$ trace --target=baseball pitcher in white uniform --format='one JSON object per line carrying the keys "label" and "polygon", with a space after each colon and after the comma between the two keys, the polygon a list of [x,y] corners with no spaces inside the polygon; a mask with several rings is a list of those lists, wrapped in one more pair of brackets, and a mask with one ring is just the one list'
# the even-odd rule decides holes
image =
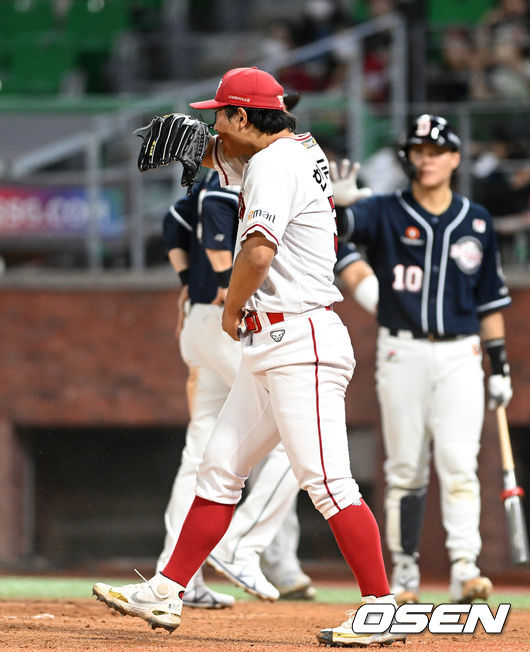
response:
{"label": "baseball pitcher in white uniform", "polygon": [[[177,541],[181,527],[194,498],[197,472],[210,434],[235,378],[241,357],[241,346],[221,329],[222,312],[232,267],[232,253],[237,236],[239,186],[220,188],[218,172],[211,170],[194,188],[190,196],[183,197],[170,207],[163,221],[163,233],[169,259],[182,284],[178,299],[179,313],[176,331],[182,357],[188,368],[187,392],[190,418],[181,460],[164,516],[166,531],[164,545],[156,564],[157,571],[165,567]],[[249,480],[246,499],[239,504],[227,533],[208,559],[209,563],[233,583],[263,600],[275,600],[280,597],[311,599],[316,593],[309,576],[303,572],[297,554],[300,533],[295,503],[299,487],[281,442],[253,472]],[[184,606],[200,608],[219,608],[234,605],[234,596],[216,592],[206,585],[201,568],[187,585]],[[281,547],[281,558],[275,559],[276,551]],[[267,578],[259,565],[266,566]],[[266,564],[272,556],[275,565]]]}
{"label": "baseball pitcher in white uniform", "polygon": [[[173,630],[180,625],[183,593],[188,582],[226,531],[251,468],[282,440],[300,487],[308,492],[316,508],[326,517],[345,559],[357,579],[364,602],[396,603],[390,591],[383,561],[379,529],[351,474],[345,419],[345,392],[356,365],[348,333],[332,306],[343,297],[333,283],[337,241],[336,219],[327,158],[310,133],[295,135],[296,119],[284,109],[282,86],[269,74],[256,68],[237,68],[224,74],[213,100],[191,104],[196,109],[216,109],[215,129],[219,136],[211,138],[202,164],[218,170],[222,184],[241,184],[236,255],[222,317],[223,330],[242,345],[242,364],[208,442],[198,474],[195,497],[170,560],[163,570],[144,583],[115,587],[100,583],[93,586],[95,595],[115,610],[145,619],[151,626]],[[406,637],[388,632],[366,634],[353,631],[354,612],[348,612],[348,619],[339,627],[323,629],[316,636],[320,643],[351,646],[391,643]]]}

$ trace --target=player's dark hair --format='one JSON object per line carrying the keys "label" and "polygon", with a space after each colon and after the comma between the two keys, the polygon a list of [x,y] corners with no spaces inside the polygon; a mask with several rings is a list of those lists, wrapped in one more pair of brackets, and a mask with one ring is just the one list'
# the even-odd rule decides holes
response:
{"label": "player's dark hair", "polygon": [[275,134],[287,129],[291,132],[294,132],[296,128],[296,117],[289,113],[281,110],[267,109],[249,108],[229,105],[224,108],[227,118],[230,119],[237,114],[238,108],[244,108],[249,122],[260,131],[266,134]]}

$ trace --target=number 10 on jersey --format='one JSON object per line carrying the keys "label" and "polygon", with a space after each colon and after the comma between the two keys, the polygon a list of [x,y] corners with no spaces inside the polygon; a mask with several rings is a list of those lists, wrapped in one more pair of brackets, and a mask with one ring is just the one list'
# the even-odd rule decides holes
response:
{"label": "number 10 on jersey", "polygon": [[421,290],[423,281],[423,270],[419,267],[414,265],[410,266],[406,266],[399,264],[393,268],[394,278],[392,286],[394,290],[399,291],[419,292]]}

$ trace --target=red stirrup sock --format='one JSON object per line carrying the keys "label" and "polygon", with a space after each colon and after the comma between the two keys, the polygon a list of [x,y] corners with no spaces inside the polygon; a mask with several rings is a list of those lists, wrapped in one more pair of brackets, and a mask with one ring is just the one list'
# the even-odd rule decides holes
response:
{"label": "red stirrup sock", "polygon": [[362,596],[372,595],[376,597],[388,595],[390,592],[383,559],[379,529],[376,521],[371,511],[363,499],[360,505],[352,504],[327,520],[345,559],[357,579]]}
{"label": "red stirrup sock", "polygon": [[203,563],[208,555],[218,543],[228,528],[236,506],[235,504],[224,504],[211,501],[196,496],[183,524],[180,535],[168,563],[162,572],[163,575],[185,587],[191,578]]}

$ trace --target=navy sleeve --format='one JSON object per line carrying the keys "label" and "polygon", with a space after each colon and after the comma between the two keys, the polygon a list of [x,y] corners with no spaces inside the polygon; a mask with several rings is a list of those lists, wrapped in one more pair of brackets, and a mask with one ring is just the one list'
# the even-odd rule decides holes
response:
{"label": "navy sleeve", "polygon": [[184,197],[169,208],[169,209],[163,220],[163,233],[166,249],[169,253],[170,249],[179,248],[189,252],[191,245],[191,236],[193,229],[193,202],[197,200],[192,197]]}
{"label": "navy sleeve", "polygon": [[228,250],[233,252],[235,243],[238,222],[237,218],[238,206],[238,198],[234,193],[212,192],[205,195],[202,204],[201,220],[202,228],[202,243],[205,248],[216,250]]}
{"label": "navy sleeve", "polygon": [[482,317],[491,312],[496,311],[510,304],[511,300],[509,296],[509,291],[506,285],[500,259],[500,255],[497,245],[497,241],[490,214],[481,207],[483,211],[483,218],[487,226],[488,239],[485,244],[479,278],[475,288],[475,295],[478,315]]}

